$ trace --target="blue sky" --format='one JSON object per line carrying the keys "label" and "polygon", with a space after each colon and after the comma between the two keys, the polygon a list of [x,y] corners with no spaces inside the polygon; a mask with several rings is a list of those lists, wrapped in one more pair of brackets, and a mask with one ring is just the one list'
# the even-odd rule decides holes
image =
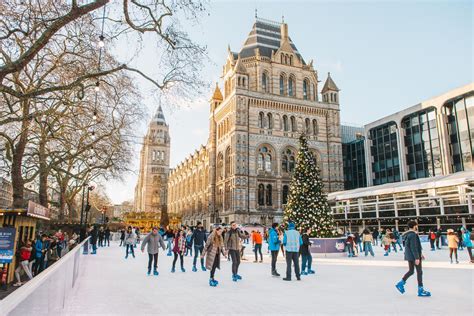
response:
{"label": "blue sky", "polygon": [[[209,15],[204,16],[199,25],[186,26],[192,37],[202,44],[207,45],[210,59],[201,75],[208,83],[219,82],[222,67],[227,55],[227,44],[235,51],[239,51],[252,27],[256,8],[260,17],[281,22],[282,16],[289,27],[289,34],[299,51],[307,61],[312,58],[320,79],[324,81],[329,71],[341,90],[340,97],[342,122],[362,125],[473,81],[473,20],[474,10],[472,1],[285,1],[252,1],[210,1]],[[212,92],[210,87],[208,93],[198,97],[190,104],[180,105],[163,104],[166,118],[170,126],[171,142],[171,168],[207,141],[209,108],[207,102]],[[124,177],[124,182],[114,181],[106,182],[106,190],[115,204],[132,198],[137,175],[133,172]],[[145,103],[151,117],[157,105],[156,98],[148,97],[148,85],[144,82]],[[142,63],[152,62],[155,53],[152,47],[145,44],[140,58]],[[137,143],[133,169],[138,170],[138,154],[140,147]],[[148,122],[144,122],[141,130],[137,131],[137,136],[143,136]],[[119,45],[117,49],[127,49]]]}

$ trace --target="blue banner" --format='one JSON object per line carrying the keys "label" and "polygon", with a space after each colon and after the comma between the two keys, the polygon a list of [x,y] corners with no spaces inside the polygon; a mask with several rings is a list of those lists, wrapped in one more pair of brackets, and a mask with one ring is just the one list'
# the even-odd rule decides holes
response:
{"label": "blue banner", "polygon": [[16,229],[11,227],[1,227],[0,230],[0,263],[11,263],[14,256],[14,249],[15,241]]}
{"label": "blue banner", "polygon": [[343,253],[345,249],[345,238],[310,238],[310,240],[312,244],[310,249],[311,253]]}

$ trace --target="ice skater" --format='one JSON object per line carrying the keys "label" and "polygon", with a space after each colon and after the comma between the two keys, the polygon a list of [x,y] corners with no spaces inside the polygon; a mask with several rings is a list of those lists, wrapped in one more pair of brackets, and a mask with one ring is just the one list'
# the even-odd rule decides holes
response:
{"label": "ice skater", "polygon": [[[311,269],[312,263],[312,257],[310,249],[312,244],[309,238],[309,237],[311,233],[311,228],[309,228],[301,235],[302,241],[301,249],[302,261],[302,265],[301,274],[304,275],[313,274],[316,272],[315,271]],[[307,267],[307,272],[306,270]]]}
{"label": "ice skater", "polygon": [[422,273],[422,261],[425,259],[422,253],[421,241],[417,232],[418,230],[418,223],[415,221],[409,221],[408,226],[409,230],[404,234],[405,244],[405,260],[408,261],[409,271],[403,276],[402,280],[395,285],[396,287],[402,294],[405,293],[405,285],[408,278],[414,274],[414,270],[416,269],[418,286],[418,296],[423,297],[427,297],[431,296],[431,293],[425,290],[423,286]]}
{"label": "ice skater", "polygon": [[[161,247],[165,252],[166,247],[162,237],[158,232],[158,228],[153,226],[152,232],[145,237],[141,245],[141,250],[143,253],[146,245],[147,247],[147,251],[149,259],[148,262],[148,270],[147,274],[150,276],[151,272],[152,262],[153,264],[153,274],[157,277],[159,274],[157,270],[157,265],[159,249]],[[132,251],[133,253],[133,246]]]}
{"label": "ice skater", "polygon": [[288,230],[284,233],[283,244],[286,249],[286,262],[287,264],[286,277],[282,279],[285,281],[291,281],[291,266],[293,261],[293,263],[296,277],[298,281],[300,280],[299,253],[300,247],[302,244],[302,239],[299,233],[295,228],[295,224],[292,222],[288,222]]}
{"label": "ice skater", "polygon": [[279,277],[281,275],[277,272],[276,268],[276,264],[280,247],[281,243],[281,241],[279,237],[278,227],[278,223],[273,223],[271,228],[269,229],[268,234],[268,244],[269,250],[271,253],[271,270],[272,276],[275,276]]}
{"label": "ice skater", "polygon": [[472,234],[468,229],[463,227],[461,230],[462,230],[463,234],[463,241],[466,248],[467,249],[471,264],[472,263],[474,263],[472,252]]}
{"label": "ice skater", "polygon": [[206,268],[210,270],[210,274],[209,285],[215,288],[218,284],[218,282],[215,278],[215,273],[216,269],[220,269],[220,257],[221,253],[224,257],[226,257],[223,238],[222,235],[223,230],[219,225],[209,236],[204,247],[203,251],[201,255],[201,258],[203,261],[205,256],[206,260]]}
{"label": "ice skater", "polygon": [[[193,266],[192,271],[195,272],[197,271],[196,265],[199,254],[202,254],[204,247],[205,242],[207,241],[207,237],[206,232],[201,222],[198,222],[196,228],[193,232],[190,243],[193,244],[194,252]],[[205,259],[201,258],[201,267],[202,271],[206,271],[206,267],[204,265],[204,260]]]}
{"label": "ice skater", "polygon": [[186,251],[186,238],[183,230],[178,230],[175,234],[175,236],[173,242],[173,247],[172,251],[174,255],[174,260],[173,260],[171,272],[173,273],[175,272],[175,268],[176,262],[179,256],[180,261],[181,271],[185,272],[183,259],[185,251]]}
{"label": "ice skater", "polygon": [[232,280],[235,282],[243,278],[238,274],[238,269],[240,264],[241,258],[241,241],[246,239],[246,235],[239,229],[237,224],[234,220],[230,223],[232,228],[226,233],[224,245],[228,252],[232,260]]}
{"label": "ice skater", "polygon": [[257,231],[253,231],[252,236],[252,242],[254,250],[255,255],[255,259],[254,263],[257,263],[258,261],[258,254],[260,254],[260,263],[264,262],[263,261],[262,246],[263,239],[261,234],[260,231],[256,230]]}
{"label": "ice skater", "polygon": [[126,254],[125,259],[127,259],[129,254],[129,250],[133,257],[135,259],[134,248],[136,241],[136,236],[134,232],[133,231],[131,226],[129,226],[125,235]]}
{"label": "ice skater", "polygon": [[449,251],[450,261],[452,265],[453,261],[453,252],[455,256],[456,265],[457,264],[459,263],[458,258],[458,245],[460,240],[456,234],[453,229],[448,229],[447,232],[447,236]]}

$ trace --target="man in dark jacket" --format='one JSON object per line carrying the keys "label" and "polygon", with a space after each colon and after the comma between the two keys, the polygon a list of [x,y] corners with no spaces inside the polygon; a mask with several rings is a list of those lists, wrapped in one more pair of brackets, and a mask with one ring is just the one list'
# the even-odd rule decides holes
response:
{"label": "man in dark jacket", "polygon": [[377,228],[375,229],[374,230],[372,234],[373,240],[373,245],[378,245],[378,242],[379,232]]}
{"label": "man in dark jacket", "polygon": [[[194,252],[193,266],[192,271],[195,272],[197,271],[196,265],[197,261],[198,255],[202,254],[204,247],[205,244],[207,240],[207,235],[201,222],[197,222],[197,227],[192,234],[190,243],[191,245],[194,243]],[[204,264],[204,258],[200,258],[201,266],[202,271],[206,271],[206,268]]]}
{"label": "man in dark jacket", "polygon": [[105,240],[104,241],[104,246],[105,246],[109,247],[110,245],[110,236],[111,232],[109,228],[108,227],[105,229],[104,236]]}
{"label": "man in dark jacket", "polygon": [[417,232],[418,228],[418,225],[416,221],[409,221],[408,226],[409,230],[404,234],[405,244],[405,260],[408,261],[409,270],[403,277],[401,281],[396,284],[396,288],[403,294],[405,291],[404,287],[407,280],[410,276],[414,274],[415,268],[417,273],[418,289],[418,296],[422,297],[426,297],[431,296],[430,292],[424,290],[423,286],[422,273],[422,262],[425,258],[422,254],[422,249],[420,239]]}
{"label": "man in dark jacket", "polygon": [[[311,242],[309,238],[309,237],[311,233],[311,228],[308,228],[302,235],[302,241],[303,243],[300,248],[301,249],[302,263],[301,275],[313,274],[316,272],[315,271],[311,269],[312,261],[312,257],[310,249],[311,247]],[[307,266],[307,270],[306,272],[306,268]]]}
{"label": "man in dark jacket", "polygon": [[89,240],[92,247],[92,251],[91,254],[96,254],[97,247],[98,231],[96,226],[93,226],[89,232],[90,240]]}

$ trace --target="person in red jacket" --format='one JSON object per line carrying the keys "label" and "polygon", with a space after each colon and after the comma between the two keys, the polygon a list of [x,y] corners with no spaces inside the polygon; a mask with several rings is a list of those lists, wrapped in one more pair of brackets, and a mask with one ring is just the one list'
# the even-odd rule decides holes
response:
{"label": "person in red jacket", "polygon": [[30,241],[28,241],[25,245],[20,248],[20,261],[19,266],[15,269],[15,274],[17,281],[18,282],[13,285],[16,286],[20,286],[24,283],[21,282],[20,273],[22,269],[27,275],[30,280],[33,278],[31,271],[29,267],[29,260],[31,256],[32,249],[32,245]]}
{"label": "person in red jacket", "polygon": [[261,234],[260,231],[257,230],[252,232],[252,236],[251,236],[254,249],[255,257],[255,263],[258,262],[258,252],[260,255],[260,263],[264,262],[263,261],[262,249],[262,245],[263,239]]}
{"label": "person in red jacket", "polygon": [[173,246],[172,251],[174,255],[174,258],[171,272],[174,273],[175,271],[175,267],[178,256],[179,256],[180,260],[181,270],[182,272],[186,272],[185,271],[183,264],[183,257],[186,250],[186,238],[183,230],[177,230],[179,231],[175,233],[175,236],[173,240]]}

